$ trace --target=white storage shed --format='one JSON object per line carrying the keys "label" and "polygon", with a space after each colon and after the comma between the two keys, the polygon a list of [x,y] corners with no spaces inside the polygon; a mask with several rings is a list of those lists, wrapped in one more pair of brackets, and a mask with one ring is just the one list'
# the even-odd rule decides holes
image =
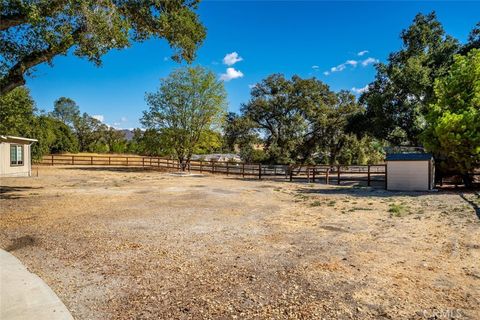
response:
{"label": "white storage shed", "polygon": [[387,166],[386,168],[387,190],[410,191],[427,191],[434,188],[434,164],[432,155],[427,153],[397,153],[393,154],[387,154],[386,161]]}
{"label": "white storage shed", "polygon": [[12,136],[0,135],[0,177],[30,176],[31,176],[31,144],[37,141],[36,139],[32,139]]}

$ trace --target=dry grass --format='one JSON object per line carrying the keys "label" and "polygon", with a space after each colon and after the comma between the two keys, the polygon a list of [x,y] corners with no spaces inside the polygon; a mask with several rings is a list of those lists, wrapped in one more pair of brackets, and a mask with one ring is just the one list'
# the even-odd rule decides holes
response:
{"label": "dry grass", "polygon": [[[89,168],[41,168],[39,178],[2,178],[2,199],[0,203],[0,247],[9,250],[46,281],[59,295],[77,319],[195,319],[202,318],[283,319],[308,318],[379,319],[425,319],[444,312],[455,317],[478,319],[480,300],[480,223],[471,205],[455,193],[401,194],[369,189],[266,181],[245,181],[217,176],[181,177],[158,172],[141,172],[123,168],[113,170]],[[397,215],[389,210],[400,205],[410,213]]]}

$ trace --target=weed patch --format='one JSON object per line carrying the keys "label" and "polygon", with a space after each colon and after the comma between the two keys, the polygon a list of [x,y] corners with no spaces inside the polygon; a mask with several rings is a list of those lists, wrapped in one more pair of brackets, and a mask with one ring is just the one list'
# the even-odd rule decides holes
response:
{"label": "weed patch", "polygon": [[408,208],[403,204],[398,204],[394,203],[389,205],[389,209],[388,212],[390,212],[392,217],[393,216],[396,217],[400,217],[405,215],[409,213]]}

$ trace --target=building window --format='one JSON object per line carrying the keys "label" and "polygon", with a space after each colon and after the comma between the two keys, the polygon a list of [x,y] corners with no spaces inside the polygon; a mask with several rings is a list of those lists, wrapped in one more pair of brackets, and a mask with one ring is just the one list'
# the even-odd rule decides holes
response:
{"label": "building window", "polygon": [[24,165],[24,154],[23,145],[10,145],[10,162],[11,166],[20,166]]}

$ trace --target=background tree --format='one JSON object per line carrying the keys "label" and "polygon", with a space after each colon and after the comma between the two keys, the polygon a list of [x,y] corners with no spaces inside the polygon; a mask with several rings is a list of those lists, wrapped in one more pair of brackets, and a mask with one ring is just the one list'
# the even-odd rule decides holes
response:
{"label": "background tree", "polygon": [[34,102],[29,93],[28,89],[22,87],[18,87],[7,94],[0,97],[0,134],[26,137],[38,139],[32,146],[32,155],[35,160],[48,153],[77,152],[77,141],[71,129],[62,122],[47,115],[38,115]]}
{"label": "background tree", "polygon": [[251,91],[251,98],[249,102],[243,105],[241,110],[244,116],[251,124],[253,129],[262,137],[268,163],[290,163],[299,161],[305,161],[314,150],[314,145],[307,146],[308,142],[313,143],[314,139],[312,135],[317,134],[319,127],[315,128],[311,121],[314,117],[317,122],[323,117],[322,113],[335,98],[334,93],[329,91],[328,86],[315,79],[302,79],[295,75],[290,81],[280,74],[274,74],[261,81]]}
{"label": "background tree", "polygon": [[79,108],[75,101],[69,98],[62,97],[54,101],[54,108],[51,114],[53,117],[58,119],[69,126],[73,126],[73,123],[77,117],[79,117],[80,113]]}
{"label": "background tree", "polygon": [[480,167],[480,50],[474,49],[465,56],[455,55],[455,61],[448,74],[435,82],[435,96],[433,103],[429,106],[428,125],[422,136],[425,147],[436,155],[437,161],[440,161],[439,170],[452,169],[462,174],[465,184],[471,187],[472,181],[469,175],[476,168]]}
{"label": "background tree", "polygon": [[[353,140],[346,134],[346,130],[350,117],[358,113],[360,109],[355,96],[347,91],[343,90],[335,94],[335,100],[329,101],[332,105],[328,108],[322,108],[323,110],[313,115],[312,127],[315,129],[310,136],[311,142],[306,145],[307,149],[312,142],[317,144],[316,150],[319,154],[316,161],[327,164],[334,164],[339,163],[337,157],[344,147],[350,145],[346,143]],[[351,164],[352,160],[347,162],[340,162],[343,164]],[[311,152],[307,155],[312,156]]]}
{"label": "background tree", "polygon": [[78,141],[70,128],[62,122],[47,115],[41,115],[36,117],[34,123],[31,136],[38,140],[38,141],[32,144],[32,151],[34,159],[39,159],[44,155],[53,153],[78,152]]}
{"label": "background tree", "polygon": [[86,113],[83,113],[82,116],[77,117],[74,122],[74,131],[77,138],[78,142],[79,151],[84,152],[104,152],[108,150],[105,144],[104,138],[107,127],[100,121],[92,117]]}
{"label": "background tree", "polygon": [[190,67],[176,70],[166,78],[161,80],[161,85],[157,92],[146,94],[146,101],[149,106],[149,110],[145,111],[141,122],[146,128],[155,130],[160,133],[166,148],[172,150],[173,154],[182,164],[186,165],[197,147],[203,135],[210,130],[218,132],[226,110],[226,93],[222,82],[217,80],[214,74],[201,67]]}
{"label": "background tree", "polygon": [[437,19],[434,12],[427,15],[419,14],[415,17],[412,25],[401,33],[403,48],[399,51],[390,54],[387,64],[379,63],[375,80],[369,85],[369,90],[361,96],[360,100],[367,108],[363,118],[363,127],[376,137],[380,139],[385,139],[395,145],[406,144],[419,146],[419,135],[425,127],[425,116],[434,95],[433,83],[435,79],[445,75],[453,60],[453,56],[460,47],[457,40],[445,34],[443,27]]}
{"label": "background tree", "polygon": [[0,96],[0,134],[18,136],[27,136],[32,137],[31,135],[34,124],[35,117],[34,112],[36,111],[35,104],[27,88],[23,87],[19,87],[12,91],[6,95]]}
{"label": "background tree", "polygon": [[250,146],[254,144],[262,144],[261,140],[258,136],[253,130],[253,126],[251,122],[245,117],[232,112],[229,112],[226,116],[223,125],[223,143],[222,148],[224,152],[232,153],[240,151],[241,152],[243,148]]}
{"label": "background tree", "polygon": [[134,41],[142,41],[154,37],[166,39],[174,51],[173,60],[178,61],[185,60],[189,62],[194,59],[195,51],[205,38],[205,28],[201,25],[195,12],[198,1],[194,0],[138,0],[134,1],[112,0],[99,1],[95,0],[39,0],[27,1],[14,0],[0,2],[0,94],[2,95],[25,83],[25,76],[32,72],[32,68],[39,64],[46,62],[51,64],[56,55],[65,55],[72,47],[75,55],[86,58],[98,65],[102,62],[100,57],[111,49],[122,49],[129,46]]}
{"label": "background tree", "polygon": [[108,148],[108,152],[113,153],[123,153],[126,149],[126,142],[124,133],[112,127],[107,128],[109,129],[104,130],[104,139],[106,144]]}
{"label": "background tree", "polygon": [[460,53],[464,55],[466,54],[473,49],[480,49],[480,22],[478,22],[474,27],[469,34],[468,38],[468,42],[461,48]]}

